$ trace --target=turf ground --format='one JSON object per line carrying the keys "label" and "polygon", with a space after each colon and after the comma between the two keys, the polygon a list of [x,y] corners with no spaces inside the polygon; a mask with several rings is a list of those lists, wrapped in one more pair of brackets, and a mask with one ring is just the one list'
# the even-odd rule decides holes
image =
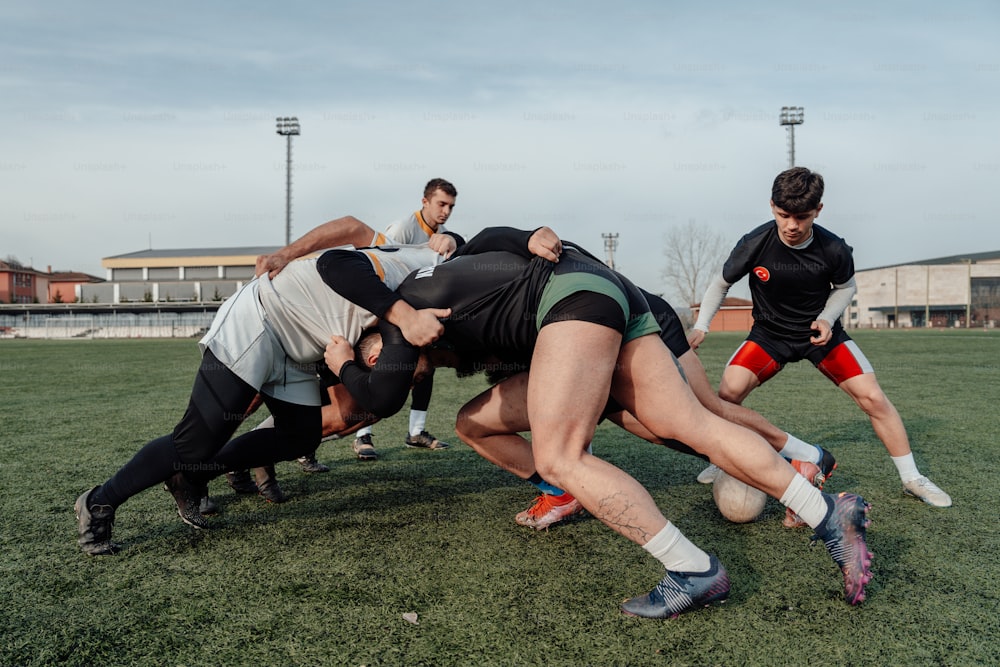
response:
{"label": "turf ground", "polygon": [[[403,447],[406,412],[375,427],[380,461],[358,463],[346,443],[325,443],[318,455],[334,469],[326,475],[305,475],[289,462],[277,468],[290,502],[267,506],[258,497],[235,496],[218,480],[210,488],[224,508],[211,530],[197,532],[178,521],[172,501],[162,489],[147,490],[119,509],[114,537],[126,547],[117,557],[89,558],[77,550],[72,504],[79,493],[107,478],[147,440],[170,431],[185,405],[198,359],[195,341],[0,341],[3,419],[0,434],[0,595],[0,665],[879,665],[987,665],[1000,663],[1000,547],[996,428],[1000,389],[1000,333],[979,331],[861,331],[855,335],[906,422],[921,470],[953,496],[954,508],[937,510],[904,495],[889,458],[860,411],[808,364],[793,365],[747,401],[777,424],[833,451],[841,464],[827,489],[859,492],[874,504],[869,542],[875,557],[868,600],[856,609],[843,603],[841,576],[821,545],[809,549],[809,529],[784,530],[780,505],[770,500],[761,522],[736,526],[718,517],[708,488],[694,482],[702,462],[655,447],[607,426],[600,427],[594,450],[640,479],[684,534],[726,563],[734,586],[728,603],[663,622],[624,617],[617,609],[621,599],[647,591],[661,577],[661,568],[640,549],[589,518],[540,533],[516,526],[511,518],[532,501],[533,488],[490,466],[462,444],[438,453]],[[444,438],[458,405],[484,386],[479,378],[460,380],[442,370],[437,379],[429,429]],[[701,355],[714,382],[740,337],[719,333],[710,335]]]}

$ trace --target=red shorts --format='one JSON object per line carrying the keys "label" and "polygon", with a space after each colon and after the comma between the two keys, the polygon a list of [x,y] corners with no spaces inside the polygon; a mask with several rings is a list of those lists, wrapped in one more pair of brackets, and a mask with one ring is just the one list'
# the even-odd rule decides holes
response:
{"label": "red shorts", "polygon": [[[874,372],[870,363],[853,340],[848,338],[830,349],[822,358],[810,359],[818,369],[838,386],[843,382],[858,375]],[[753,372],[761,384],[774,376],[788,363],[801,360],[805,355],[796,354],[790,349],[791,355],[772,355],[754,341],[746,340],[735,352],[727,364],[743,367]]]}

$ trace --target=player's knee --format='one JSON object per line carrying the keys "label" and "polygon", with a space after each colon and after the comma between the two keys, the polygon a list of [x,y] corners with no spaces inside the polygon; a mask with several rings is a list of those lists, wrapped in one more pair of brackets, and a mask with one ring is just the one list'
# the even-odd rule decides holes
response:
{"label": "player's knee", "polygon": [[551,484],[561,487],[572,474],[576,459],[569,459],[564,456],[548,456],[540,453],[534,449],[534,457],[536,470],[541,477]]}
{"label": "player's knee", "polygon": [[488,429],[469,412],[463,408],[456,417],[455,432],[458,438],[466,442],[476,442],[482,438],[490,434],[491,429]]}
{"label": "player's knee", "polygon": [[855,400],[861,409],[867,414],[871,416],[879,416],[891,412],[893,407],[885,393],[879,389],[875,389],[855,396]]}
{"label": "player's knee", "polygon": [[746,392],[739,391],[729,386],[722,385],[719,389],[718,395],[720,399],[729,403],[737,404],[741,404],[746,395]]}

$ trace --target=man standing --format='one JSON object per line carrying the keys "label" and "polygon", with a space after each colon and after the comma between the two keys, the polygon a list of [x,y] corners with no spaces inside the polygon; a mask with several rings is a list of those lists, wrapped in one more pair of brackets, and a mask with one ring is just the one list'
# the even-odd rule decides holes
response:
{"label": "man standing", "polygon": [[751,333],[729,361],[720,384],[719,397],[739,405],[752,390],[775,375],[785,364],[807,359],[850,396],[869,417],[875,431],[890,454],[904,486],[904,492],[938,508],[952,505],[951,497],[918,471],[902,419],[879,385],[870,362],[844,330],[839,318],[856,293],[852,249],[843,239],[814,223],[823,207],[824,182],[821,175],[801,166],[781,172],[774,180],[770,204],[775,218],[742,237],[703,297],[700,314],[688,339],[692,347],[698,348],[731,285],[749,273],[754,322]]}
{"label": "man standing", "polygon": [[[434,178],[426,184],[421,202],[423,207],[406,218],[389,225],[385,233],[389,244],[410,245],[426,243],[434,234],[447,232],[444,226],[454,209],[457,193],[455,186],[445,179]],[[408,435],[405,440],[406,446],[436,450],[449,448],[449,444],[435,437],[426,430],[427,415],[433,388],[433,372],[429,372],[425,378],[413,386]],[[376,460],[378,456],[373,444],[371,427],[366,427],[358,431],[352,447],[360,460]],[[305,467],[305,462],[299,461]]]}

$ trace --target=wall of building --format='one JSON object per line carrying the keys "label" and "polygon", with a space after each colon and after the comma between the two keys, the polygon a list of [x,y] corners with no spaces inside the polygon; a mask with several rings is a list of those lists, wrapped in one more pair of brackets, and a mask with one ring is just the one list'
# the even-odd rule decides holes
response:
{"label": "wall of building", "polygon": [[1000,261],[969,264],[925,265],[910,265],[880,268],[856,272],[858,291],[845,322],[863,328],[879,328],[927,326],[929,321],[931,326],[965,326],[967,313],[971,315],[973,326],[996,326],[988,322],[977,322],[970,286],[975,279],[1000,278]]}

